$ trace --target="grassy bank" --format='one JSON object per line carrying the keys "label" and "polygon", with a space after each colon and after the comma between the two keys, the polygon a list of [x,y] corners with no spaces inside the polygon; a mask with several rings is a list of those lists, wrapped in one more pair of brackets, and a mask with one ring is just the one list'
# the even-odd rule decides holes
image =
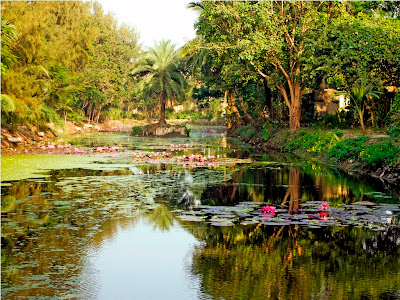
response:
{"label": "grassy bank", "polygon": [[235,135],[245,142],[252,144],[262,151],[278,150],[284,152],[289,152],[305,158],[318,160],[336,168],[349,172],[356,172],[368,174],[372,176],[381,178],[395,184],[400,185],[400,138],[383,135],[378,132],[369,131],[363,134],[361,132],[353,130],[328,130],[312,128],[304,128],[294,131],[284,128],[268,128],[261,131],[253,128],[245,126],[235,131]]}

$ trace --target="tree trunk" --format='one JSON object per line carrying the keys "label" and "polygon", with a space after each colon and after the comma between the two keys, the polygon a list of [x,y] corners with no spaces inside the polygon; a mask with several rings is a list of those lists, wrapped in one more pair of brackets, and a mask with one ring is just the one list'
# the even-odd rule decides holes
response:
{"label": "tree trunk", "polygon": [[163,96],[163,93],[161,93],[160,96],[160,119],[158,123],[160,125],[166,125],[165,114],[165,107],[166,105],[165,100]]}
{"label": "tree trunk", "polygon": [[245,106],[243,100],[243,98],[240,94],[238,98],[239,100],[239,102],[241,106],[244,116],[245,122],[248,123],[254,123],[254,121],[252,117],[248,114]]}
{"label": "tree trunk", "polygon": [[294,85],[293,82],[288,83],[291,90],[291,101],[289,107],[289,123],[290,129],[295,130],[299,128],[300,128],[301,114],[301,105],[302,91],[300,88],[299,80]]}
{"label": "tree trunk", "polygon": [[225,92],[225,97],[227,97],[228,101],[228,111],[227,109],[228,115],[228,129],[236,129],[243,124],[241,115],[236,105],[233,90],[229,90]]}
{"label": "tree trunk", "polygon": [[268,83],[266,78],[263,78],[264,90],[265,94],[265,98],[266,104],[269,110],[270,118],[275,119],[276,119],[276,116],[275,111],[273,107],[272,95],[271,90],[268,86]]}
{"label": "tree trunk", "polygon": [[229,97],[229,92],[227,89],[224,93],[224,101],[227,105],[226,116],[227,114],[226,122],[227,120],[227,127],[228,129],[232,128],[232,124],[231,120],[232,121],[230,116],[231,112],[231,110],[229,104],[228,95]]}
{"label": "tree trunk", "polygon": [[376,117],[375,119],[375,114],[374,105],[372,104],[371,106],[366,103],[365,106],[367,108],[370,113],[371,117],[372,127],[375,127],[376,126],[375,121]]}
{"label": "tree trunk", "polygon": [[360,125],[361,125],[362,133],[366,132],[365,131],[365,127],[363,118],[364,112],[364,110],[358,110]]}

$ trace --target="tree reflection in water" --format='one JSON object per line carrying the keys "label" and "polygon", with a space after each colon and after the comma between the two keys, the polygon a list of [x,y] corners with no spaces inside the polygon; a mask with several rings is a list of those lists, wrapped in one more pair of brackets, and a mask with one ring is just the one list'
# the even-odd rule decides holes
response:
{"label": "tree reflection in water", "polygon": [[194,250],[191,272],[201,279],[202,289],[214,299],[297,299],[328,298],[332,299],[385,298],[395,297],[400,289],[399,282],[399,233],[397,227],[380,232],[351,227],[311,229],[292,225],[283,227],[258,225],[215,227],[205,223],[185,222],[175,218],[171,211],[177,208],[178,201],[183,199],[179,208],[190,209],[200,204],[232,206],[242,201],[265,202],[288,209],[288,214],[295,214],[302,204],[310,200],[329,201],[334,205],[351,203],[361,200],[397,203],[397,198],[373,198],[377,194],[373,186],[320,170],[308,165],[297,167],[275,164],[234,164],[214,169],[202,168],[189,169],[174,165],[137,166],[115,170],[92,170],[78,169],[51,171],[49,181],[15,181],[2,189],[2,291],[8,298],[34,296],[53,297],[60,295],[72,297],[80,282],[85,262],[88,256],[87,247],[98,248],[107,240],[111,240],[118,228],[131,228],[139,216],[143,216],[158,229],[167,232],[178,222],[200,241],[205,243]]}
{"label": "tree reflection in water", "polygon": [[216,299],[360,299],[364,297],[370,299],[395,298],[399,296],[400,282],[400,267],[398,259],[400,253],[398,245],[400,238],[399,230],[390,229],[384,232],[373,232],[358,228],[325,228],[316,230],[292,225],[280,227],[262,226],[210,227],[206,226],[192,230],[193,234],[206,244],[194,252],[192,272],[201,278],[204,291]]}

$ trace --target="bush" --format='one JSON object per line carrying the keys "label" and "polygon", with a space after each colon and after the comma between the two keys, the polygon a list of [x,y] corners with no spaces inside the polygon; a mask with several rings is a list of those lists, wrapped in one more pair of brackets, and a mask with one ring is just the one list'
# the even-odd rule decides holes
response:
{"label": "bush", "polygon": [[400,135],[400,94],[398,91],[395,96],[391,109],[386,118],[386,122],[388,126],[388,134],[394,137],[399,137]]}
{"label": "bush", "polygon": [[272,127],[272,125],[267,122],[265,122],[263,126],[262,135],[264,141],[267,141],[269,138],[271,134],[271,131],[270,131]]}
{"label": "bush", "polygon": [[135,113],[131,115],[133,119],[138,120],[145,120],[146,118],[146,116],[142,114],[136,113]]}
{"label": "bush", "polygon": [[391,141],[386,141],[367,146],[364,150],[360,152],[360,157],[365,163],[369,167],[377,167],[387,163],[391,165],[395,164],[398,158],[400,148],[394,145],[393,145]]}
{"label": "bush", "polygon": [[185,125],[184,126],[184,132],[188,137],[190,135],[191,129],[189,128]]}
{"label": "bush", "polygon": [[364,144],[368,139],[367,137],[363,136],[358,136],[358,137],[341,141],[331,148],[329,152],[329,157],[333,157],[336,158],[341,161],[349,159],[354,159],[358,158],[359,154],[364,148]]}
{"label": "bush", "polygon": [[138,136],[136,135],[142,135],[143,131],[143,128],[140,126],[136,126],[132,127],[132,135]]}
{"label": "bush", "polygon": [[320,120],[320,125],[321,123],[327,128],[331,128],[329,129],[337,128],[344,129],[349,128],[354,125],[357,121],[355,117],[354,111],[350,110],[352,109],[349,109],[345,110],[338,110],[335,115],[328,114],[323,116]]}
{"label": "bush", "polygon": [[300,130],[295,137],[290,140],[288,144],[288,150],[295,150],[306,151],[310,153],[320,154],[324,152],[325,150],[330,148],[337,144],[340,140],[338,136],[335,132],[328,132],[316,131]]}
{"label": "bush", "polygon": [[243,126],[235,131],[235,134],[241,137],[248,138],[253,138],[257,133],[258,132],[257,129],[250,126]]}

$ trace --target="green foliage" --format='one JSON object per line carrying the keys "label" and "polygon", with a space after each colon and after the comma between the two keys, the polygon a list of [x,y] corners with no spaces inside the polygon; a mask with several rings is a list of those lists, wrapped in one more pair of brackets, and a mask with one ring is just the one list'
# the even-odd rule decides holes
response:
{"label": "green foliage", "polygon": [[329,114],[323,116],[318,124],[323,126],[327,128],[333,129],[338,128],[342,129],[349,128],[354,125],[357,120],[355,117],[354,111],[350,109],[345,109],[347,110],[339,110],[335,112],[337,113],[333,115]]}
{"label": "green foliage", "polygon": [[360,123],[363,132],[365,130],[364,119],[364,114],[365,108],[369,103],[372,107],[373,98],[379,98],[380,92],[373,90],[374,84],[371,82],[368,83],[361,79],[360,79],[355,82],[353,87],[346,93],[350,98],[350,107],[354,109]]}
{"label": "green foliage", "polygon": [[141,135],[142,135],[143,131],[143,130],[142,126],[135,126],[133,127],[132,128],[132,133],[131,131],[132,135],[136,136]]}
{"label": "green foliage", "polygon": [[137,91],[141,93],[143,97],[149,97],[158,101],[160,105],[160,124],[165,124],[165,107],[167,102],[173,98],[176,100],[181,100],[185,98],[185,91],[187,84],[185,77],[182,74],[182,66],[180,66],[178,59],[178,54],[173,44],[169,41],[162,41],[155,44],[154,48],[150,48],[135,62],[135,66],[131,73],[132,75],[138,77]]}
{"label": "green foliage", "polygon": [[319,35],[315,54],[318,58],[320,65],[325,65],[324,69],[334,77],[338,77],[333,74],[340,74],[343,79],[343,84],[348,90],[355,84],[358,79],[362,78],[367,81],[374,80],[375,84],[379,86],[388,85],[394,85],[400,80],[399,76],[398,67],[400,63],[400,30],[399,21],[376,14],[368,14],[360,13],[353,16],[343,12],[341,17],[333,19],[323,30]]}
{"label": "green foliage", "polygon": [[188,137],[190,135],[191,129],[189,128],[185,125],[184,126],[184,132]]}
{"label": "green foliage", "polygon": [[11,64],[17,61],[17,56],[13,54],[12,48],[13,44],[14,44],[18,37],[18,32],[16,27],[3,19],[1,19],[1,75],[3,76],[8,68],[10,68]]}
{"label": "green foliage", "polygon": [[328,149],[333,147],[341,140],[335,132],[328,132],[309,130],[304,130],[304,129],[295,133],[291,140],[289,141],[287,146],[288,150],[293,151],[307,152],[315,154],[320,154],[324,153]]}
{"label": "green foliage", "polygon": [[265,122],[263,126],[262,135],[264,141],[267,141],[269,138],[271,134],[271,132],[270,131],[272,126],[267,122]]}
{"label": "green foliage", "polygon": [[394,165],[399,157],[400,146],[393,145],[391,141],[387,141],[381,142],[374,144],[368,145],[365,149],[360,152],[359,156],[365,163],[369,167],[378,167],[383,165],[387,163],[391,165]]}
{"label": "green foliage", "polygon": [[57,126],[60,127],[64,128],[65,126],[65,124],[58,114],[50,107],[45,104],[43,104],[41,108],[40,118],[41,124],[50,123],[52,123]]}
{"label": "green foliage", "polygon": [[330,157],[338,159],[339,161],[343,161],[349,159],[357,159],[359,156],[360,152],[364,149],[364,145],[367,140],[368,142],[368,138],[364,136],[358,136],[358,137],[350,139],[343,140],[341,141],[331,148],[328,154],[329,156]]}
{"label": "green foliage", "polygon": [[131,115],[132,118],[136,120],[145,120],[146,118],[146,116],[142,114],[136,113],[135,113]]}
{"label": "green foliage", "polygon": [[3,113],[7,113],[14,112],[16,108],[16,104],[14,99],[11,97],[7,95],[3,94],[1,94],[1,112]]}
{"label": "green foliage", "polygon": [[262,136],[265,141],[267,141],[270,136],[270,132],[268,130],[264,129],[262,131]]}
{"label": "green foliage", "polygon": [[138,52],[137,33],[126,25],[118,26],[117,21],[112,15],[104,13],[99,2],[65,1],[52,2],[46,1],[3,1],[2,6],[2,76],[1,81],[2,93],[14,99],[16,108],[2,119],[2,123],[7,122],[33,124],[44,122],[43,116],[54,119],[53,112],[69,120],[81,119],[82,114],[91,121],[98,121],[103,111],[118,117],[119,113],[109,111],[111,107],[122,108],[122,103],[130,98],[126,95],[131,88],[128,74],[132,59]]}
{"label": "green foliage", "polygon": [[396,137],[400,137],[400,92],[397,92],[394,99],[391,109],[387,116],[388,131],[388,133],[392,136]]}
{"label": "green foliage", "polygon": [[256,136],[258,132],[258,130],[257,129],[253,127],[248,125],[249,126],[244,126],[239,128],[235,131],[235,135],[246,138],[250,138],[250,139]]}

